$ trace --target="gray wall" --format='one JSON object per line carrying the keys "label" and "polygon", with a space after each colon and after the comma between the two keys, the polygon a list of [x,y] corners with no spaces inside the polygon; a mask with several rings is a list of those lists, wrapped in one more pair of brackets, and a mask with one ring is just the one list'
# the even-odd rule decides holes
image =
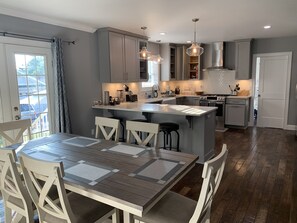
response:
{"label": "gray wall", "polygon": [[27,20],[4,15],[0,15],[0,31],[3,31],[51,38],[54,36],[60,37],[64,40],[75,40],[77,44],[73,45],[64,44],[64,59],[66,82],[66,87],[70,111],[70,117],[72,124],[73,133],[87,136],[91,136],[91,128],[94,128],[94,115],[91,107],[94,100],[101,98],[101,86],[99,83],[99,70],[97,60],[97,38],[95,34],[75,30]]}
{"label": "gray wall", "polygon": [[297,107],[297,103],[295,97],[295,87],[297,83],[297,55],[296,57],[297,49],[297,36],[293,36],[295,37],[272,38],[266,39],[255,39],[253,42],[252,49],[252,53],[255,54],[267,53],[284,52],[292,52],[292,62],[291,79],[290,92],[289,105],[288,124],[290,125],[294,125],[297,121],[297,110],[296,112]]}
{"label": "gray wall", "polygon": [[[77,45],[72,45],[64,44],[64,58],[67,92],[70,110],[73,133],[87,136],[91,136],[91,129],[94,128],[94,113],[91,108],[92,102],[97,99],[101,98],[101,86],[99,82],[99,69],[97,60],[98,56],[97,51],[98,47],[96,34],[89,33],[61,27],[37,22],[13,17],[0,14],[0,31],[13,32],[23,34],[34,35],[44,37],[49,37],[58,36],[65,40],[75,40]],[[285,37],[283,38],[255,39],[253,43],[252,54],[263,53],[282,52],[289,51],[293,52],[292,69],[290,92],[289,109],[288,124],[294,125],[296,120],[296,104],[294,88],[297,82],[297,58],[295,54],[297,51],[297,37]]]}

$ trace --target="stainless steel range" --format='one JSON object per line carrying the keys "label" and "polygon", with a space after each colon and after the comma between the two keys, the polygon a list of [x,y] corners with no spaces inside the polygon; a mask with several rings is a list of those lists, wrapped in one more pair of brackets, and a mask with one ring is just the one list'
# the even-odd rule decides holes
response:
{"label": "stainless steel range", "polygon": [[201,95],[199,98],[199,106],[204,106],[217,107],[216,116],[216,130],[223,131],[225,131],[226,130],[225,125],[225,109],[226,97],[229,95],[215,94],[208,94],[204,95]]}

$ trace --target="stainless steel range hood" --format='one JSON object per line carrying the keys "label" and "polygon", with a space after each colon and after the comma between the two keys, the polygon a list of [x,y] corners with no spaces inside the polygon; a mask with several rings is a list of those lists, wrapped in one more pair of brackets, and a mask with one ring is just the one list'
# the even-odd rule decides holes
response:
{"label": "stainless steel range hood", "polygon": [[224,67],[224,42],[216,42],[212,43],[203,45],[204,49],[204,53],[202,56],[202,64],[203,68],[202,69],[203,71],[208,70],[229,70],[228,68]]}

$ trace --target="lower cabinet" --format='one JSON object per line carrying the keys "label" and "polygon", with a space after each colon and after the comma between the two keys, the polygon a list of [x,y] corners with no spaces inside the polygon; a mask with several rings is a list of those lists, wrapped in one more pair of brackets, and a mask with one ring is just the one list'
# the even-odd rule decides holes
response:
{"label": "lower cabinet", "polygon": [[249,100],[247,99],[228,99],[226,100],[225,115],[225,125],[235,126],[242,127],[246,127],[248,126],[249,108]]}

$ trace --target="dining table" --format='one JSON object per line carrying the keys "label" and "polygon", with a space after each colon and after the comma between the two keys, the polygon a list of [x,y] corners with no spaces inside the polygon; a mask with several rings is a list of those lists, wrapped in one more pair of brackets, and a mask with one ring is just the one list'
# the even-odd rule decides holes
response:
{"label": "dining table", "polygon": [[189,154],[156,148],[146,147],[133,144],[90,138],[71,134],[59,133],[22,143],[16,149],[18,155],[22,152],[33,157],[47,161],[63,162],[64,172],[63,178],[66,189],[109,205],[123,211],[123,222],[126,223],[134,222],[133,215],[142,216],[146,213],[183,177],[193,168],[199,158],[197,155]]}

